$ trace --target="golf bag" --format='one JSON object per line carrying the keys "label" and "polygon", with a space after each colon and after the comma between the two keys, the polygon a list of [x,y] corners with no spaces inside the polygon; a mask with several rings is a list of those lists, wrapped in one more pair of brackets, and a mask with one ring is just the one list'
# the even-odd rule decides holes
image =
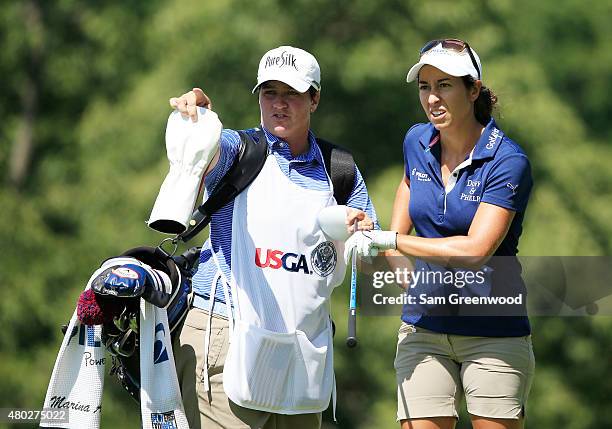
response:
{"label": "golf bag", "polygon": [[[199,257],[200,248],[192,248],[178,256],[171,256],[159,247],[139,247],[128,250],[116,258],[109,259],[104,263],[110,267],[99,275],[92,283],[101,312],[113,312],[109,315],[105,315],[102,332],[102,341],[111,355],[113,363],[110,373],[116,377],[122,385],[135,400],[139,402],[140,390],[139,326],[140,318],[140,297],[117,297],[96,292],[95,282],[104,283],[108,277],[125,263],[125,257],[133,258],[147,265],[153,269],[164,273],[169,277],[171,284],[171,294],[162,293],[152,297],[144,297],[155,305],[166,308],[172,342],[178,334],[191,303],[191,278],[193,269]],[[113,265],[113,259],[117,259],[117,265]]]}

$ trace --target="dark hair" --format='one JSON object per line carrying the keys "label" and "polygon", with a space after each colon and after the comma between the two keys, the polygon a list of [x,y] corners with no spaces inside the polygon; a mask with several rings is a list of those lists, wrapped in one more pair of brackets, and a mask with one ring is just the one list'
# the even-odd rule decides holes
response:
{"label": "dark hair", "polygon": [[[497,97],[492,90],[483,85],[482,85],[478,96],[474,103],[474,111],[477,121],[485,127],[491,119],[493,110],[498,101]],[[471,75],[462,76],[462,80],[467,89],[471,89],[475,84],[475,80]]]}

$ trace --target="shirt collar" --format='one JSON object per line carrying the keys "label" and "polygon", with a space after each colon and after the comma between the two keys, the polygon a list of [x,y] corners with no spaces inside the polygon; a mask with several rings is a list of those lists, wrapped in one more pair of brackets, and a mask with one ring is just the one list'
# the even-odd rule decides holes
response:
{"label": "shirt collar", "polygon": [[425,151],[429,151],[435,144],[439,142],[439,135],[439,131],[435,129],[432,123],[428,123],[425,131],[420,135],[419,141],[421,145]]}
{"label": "shirt collar", "polygon": [[263,125],[260,125],[264,132],[270,149],[280,153],[290,161],[309,162],[316,161],[323,165],[323,161],[321,153],[316,142],[316,138],[312,130],[308,131],[309,148],[307,152],[296,156],[292,156],[287,142],[284,140],[268,131]]}
{"label": "shirt collar", "polygon": [[[473,150],[471,158],[472,160],[493,158],[505,134],[498,128],[494,119],[491,119],[483,131]],[[439,131],[429,122],[427,129],[423,133],[419,139],[419,141],[423,148],[426,152],[430,151],[435,145],[439,143],[440,139]]]}
{"label": "shirt collar", "polygon": [[482,159],[493,158],[501,143],[505,133],[498,128],[494,119],[491,119],[483,131],[474,148],[472,159]]}

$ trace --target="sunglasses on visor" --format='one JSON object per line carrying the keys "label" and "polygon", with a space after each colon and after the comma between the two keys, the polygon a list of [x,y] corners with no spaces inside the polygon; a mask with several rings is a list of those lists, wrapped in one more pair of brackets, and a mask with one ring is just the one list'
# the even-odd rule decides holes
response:
{"label": "sunglasses on visor", "polygon": [[477,62],[468,43],[464,41],[457,39],[435,39],[426,43],[420,50],[420,58],[434,47],[441,43],[443,49],[451,50],[460,53],[467,49],[468,53],[473,65],[477,72],[479,80],[481,75],[481,73]]}

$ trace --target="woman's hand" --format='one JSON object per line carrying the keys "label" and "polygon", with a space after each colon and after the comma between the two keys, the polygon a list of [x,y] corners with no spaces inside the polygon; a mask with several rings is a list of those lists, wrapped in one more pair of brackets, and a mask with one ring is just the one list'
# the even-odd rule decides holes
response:
{"label": "woman's hand", "polygon": [[369,230],[371,231],[359,231],[354,234],[346,241],[345,245],[344,258],[347,263],[354,249],[359,257],[369,257],[378,255],[379,251],[384,251],[390,249],[396,249],[397,243],[397,232],[393,231]]}

